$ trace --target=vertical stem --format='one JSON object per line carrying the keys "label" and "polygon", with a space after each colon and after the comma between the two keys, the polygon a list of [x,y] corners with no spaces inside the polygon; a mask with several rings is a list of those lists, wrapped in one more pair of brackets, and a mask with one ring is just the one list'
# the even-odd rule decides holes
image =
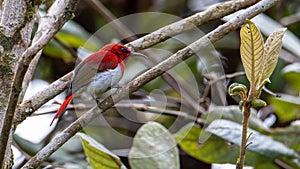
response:
{"label": "vertical stem", "polygon": [[[1,28],[0,37],[1,44],[0,45],[1,50],[0,59],[0,101],[0,168],[3,169],[12,167],[12,155],[11,151],[12,137],[12,130],[13,126],[12,124],[14,116],[13,112],[7,110],[11,103],[9,99],[12,89],[12,85],[15,74],[15,65],[17,65],[17,58],[19,58],[22,52],[26,50],[27,46],[26,42],[30,41],[30,37],[28,40],[26,35],[27,33],[31,34],[32,28],[28,27],[26,23],[30,20],[29,13],[33,11],[27,11],[27,2],[24,0],[16,1],[18,0],[4,0],[2,5],[0,21]],[[14,88],[18,90],[20,88]],[[29,18],[26,20],[25,18]]]}
{"label": "vertical stem", "polygon": [[236,165],[236,169],[243,169],[245,156],[245,152],[247,147],[248,136],[247,134],[248,122],[250,114],[251,103],[247,102],[246,101],[243,105],[243,110],[244,117],[243,115],[242,130],[242,137],[240,149],[240,155]]}

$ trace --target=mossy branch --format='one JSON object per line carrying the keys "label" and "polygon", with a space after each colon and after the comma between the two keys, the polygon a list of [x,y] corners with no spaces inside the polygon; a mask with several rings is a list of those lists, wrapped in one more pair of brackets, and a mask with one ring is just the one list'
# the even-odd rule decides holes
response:
{"label": "mossy branch", "polygon": [[36,53],[40,51],[49,41],[71,17],[79,0],[59,1],[55,1],[48,11],[45,17],[42,18],[39,23],[38,29],[30,45],[31,34],[32,30],[32,20],[37,5],[43,1],[28,1],[22,0],[17,2],[15,1],[8,0],[3,3],[4,7],[1,18],[1,30],[0,35],[1,41],[11,38],[12,40],[16,39],[16,41],[9,41],[9,44],[4,44],[1,48],[5,51],[1,52],[5,57],[7,54],[12,62],[9,62],[8,66],[10,73],[5,74],[4,85],[1,85],[0,90],[1,94],[4,93],[5,101],[0,108],[1,114],[4,114],[4,117],[0,119],[1,126],[0,145],[0,164],[1,168],[9,168],[13,162],[8,161],[10,156],[10,152],[12,141],[12,134],[15,129],[14,120],[16,107],[19,100],[23,99],[19,97],[22,90],[22,85],[24,77],[32,60]]}

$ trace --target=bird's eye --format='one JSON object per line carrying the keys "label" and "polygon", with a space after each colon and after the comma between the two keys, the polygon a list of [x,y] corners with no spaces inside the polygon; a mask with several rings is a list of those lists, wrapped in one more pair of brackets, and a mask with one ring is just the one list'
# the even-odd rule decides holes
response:
{"label": "bird's eye", "polygon": [[126,48],[122,47],[119,49],[124,53],[129,53],[129,52]]}

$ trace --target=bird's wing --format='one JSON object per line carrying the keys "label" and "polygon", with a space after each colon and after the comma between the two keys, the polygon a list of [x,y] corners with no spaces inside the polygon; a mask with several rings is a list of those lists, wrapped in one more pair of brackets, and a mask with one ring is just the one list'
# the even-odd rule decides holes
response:
{"label": "bird's wing", "polygon": [[106,71],[106,70],[115,68],[118,64],[118,61],[116,60],[112,60],[108,61],[104,59],[102,61],[94,62],[82,62],[75,68],[74,73],[72,84],[72,90],[75,91],[79,90],[81,87],[85,86],[92,81],[93,77],[95,77],[96,74],[100,72]]}
{"label": "bird's wing", "polygon": [[98,69],[99,63],[94,63],[93,65],[89,64],[89,65],[83,63],[85,62],[82,62],[75,68],[74,73],[74,74],[72,82],[72,88],[73,92],[78,90],[84,86],[91,82],[91,81],[98,71]]}

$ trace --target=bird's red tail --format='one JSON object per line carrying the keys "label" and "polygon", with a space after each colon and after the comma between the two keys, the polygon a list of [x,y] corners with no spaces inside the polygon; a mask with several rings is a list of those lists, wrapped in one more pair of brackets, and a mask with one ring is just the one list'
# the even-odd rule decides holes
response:
{"label": "bird's red tail", "polygon": [[64,111],[70,102],[74,97],[75,93],[73,93],[67,97],[62,104],[56,113],[51,123],[50,122],[50,126],[51,126],[55,119],[59,117],[62,112],[64,112]]}

